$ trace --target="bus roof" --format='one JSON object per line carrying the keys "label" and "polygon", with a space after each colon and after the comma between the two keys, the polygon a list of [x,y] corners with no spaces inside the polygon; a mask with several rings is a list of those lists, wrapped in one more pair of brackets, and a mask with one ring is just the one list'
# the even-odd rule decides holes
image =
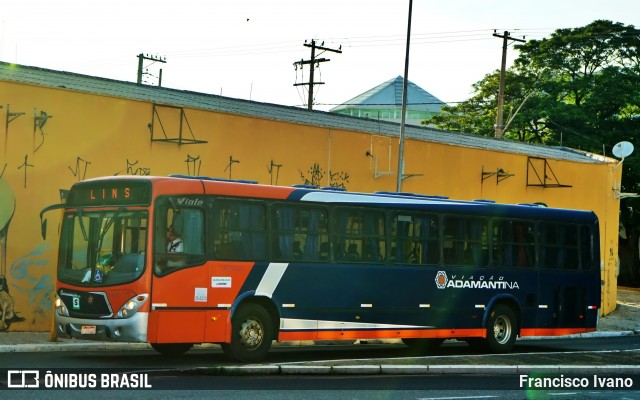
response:
{"label": "bus roof", "polygon": [[[307,203],[370,206],[418,211],[427,211],[449,213],[463,213],[469,215],[521,218],[547,219],[589,223],[597,222],[597,217],[592,211],[551,208],[541,204],[502,204],[487,200],[457,200],[449,199],[444,196],[433,196],[402,192],[381,192],[371,193],[349,192],[341,188],[330,187],[318,188],[308,185],[295,185],[291,187],[261,185],[254,181],[225,179],[200,176],[173,175],[168,177],[156,176],[115,176],[91,179],[75,184],[71,191],[67,204],[72,205],[106,205],[127,204],[146,205],[151,204],[152,197],[159,195],[184,194],[201,195],[206,194],[239,197],[252,197],[269,199],[298,201]],[[134,187],[138,190],[129,189],[128,195],[125,189]]]}

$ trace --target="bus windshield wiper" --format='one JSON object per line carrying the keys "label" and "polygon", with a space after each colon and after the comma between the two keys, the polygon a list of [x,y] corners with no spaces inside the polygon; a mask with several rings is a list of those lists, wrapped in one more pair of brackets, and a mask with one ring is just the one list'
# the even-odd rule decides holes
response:
{"label": "bus windshield wiper", "polygon": [[77,214],[78,216],[79,223],[83,237],[86,243],[87,242],[89,241],[85,226],[84,225],[82,212],[82,208],[78,208]]}
{"label": "bus windshield wiper", "polygon": [[107,222],[104,227],[104,228],[101,233],[98,240],[98,243],[101,244],[104,237],[104,236],[114,222],[117,217],[119,216],[123,209],[123,207],[120,207],[116,212]]}

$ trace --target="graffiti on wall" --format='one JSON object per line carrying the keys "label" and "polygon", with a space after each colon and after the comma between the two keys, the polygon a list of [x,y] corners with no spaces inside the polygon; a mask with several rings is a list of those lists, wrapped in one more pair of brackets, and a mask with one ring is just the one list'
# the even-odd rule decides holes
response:
{"label": "graffiti on wall", "polygon": [[239,164],[240,162],[239,160],[235,160],[231,154],[229,157],[229,162],[224,170],[226,172],[228,169],[229,173],[229,179],[232,179],[232,168],[234,164]]}
{"label": "graffiti on wall", "polygon": [[[325,175],[325,173],[318,163],[314,163],[305,173],[300,170],[300,174],[303,184],[315,186],[319,187]],[[349,173],[344,171],[336,171],[336,172],[329,170],[329,187],[338,187],[346,189],[349,182]]]}
{"label": "graffiti on wall", "polygon": [[195,176],[201,175],[200,174],[200,170],[202,162],[199,155],[194,157],[188,154],[187,153],[187,158],[185,162],[187,166],[188,175]]}
{"label": "graffiti on wall", "polygon": [[[38,319],[46,319],[48,314],[53,307],[52,299],[50,295],[54,289],[55,283],[51,274],[42,273],[48,262],[45,253],[49,248],[49,244],[43,243],[27,254],[18,258],[11,264],[9,276],[12,282],[17,282],[11,284],[11,289],[22,294],[27,298],[30,311],[30,322],[34,325]],[[12,322],[24,321],[25,319],[15,315]]]}
{"label": "graffiti on wall", "polygon": [[126,174],[129,175],[134,175],[147,176],[151,175],[151,168],[147,167],[139,167],[136,165],[140,162],[138,161],[131,163],[127,158],[126,163]]}
{"label": "graffiti on wall", "polygon": [[90,161],[85,160],[78,156],[76,159],[76,162],[75,169],[70,166],[68,166],[69,170],[71,171],[72,175],[78,179],[78,181],[84,180],[86,177],[87,172],[88,168],[91,163]]}
{"label": "graffiti on wall", "polygon": [[[34,120],[33,143],[33,151],[34,155],[44,144],[45,140],[45,133],[43,130],[43,128],[49,119],[54,117],[43,110],[38,114],[34,108]],[[36,132],[39,131],[40,136],[36,139]]]}
{"label": "graffiti on wall", "polygon": [[33,167],[35,166],[33,164],[29,164],[28,159],[28,155],[25,155],[25,158],[23,164],[22,163],[19,167],[18,165],[18,170],[23,169],[24,175],[24,188],[28,188],[27,187],[28,168]]}
{"label": "graffiti on wall", "polygon": [[320,186],[320,183],[325,174],[324,172],[318,163],[315,163],[307,170],[306,174],[300,170],[300,174],[303,184],[307,185]]}
{"label": "graffiti on wall", "polygon": [[[26,306],[30,324],[36,325],[39,319],[46,318],[51,311],[52,305],[50,295],[53,291],[54,285],[52,276],[45,271],[48,261],[47,251],[50,245],[42,244],[31,250],[26,254],[13,259],[9,266],[7,251],[9,240],[10,225],[16,210],[16,195],[4,176],[9,164],[5,163],[0,174],[0,331],[7,331],[13,323],[25,321],[15,306],[14,296],[21,295],[28,299],[28,304],[19,303],[22,308]],[[45,144],[46,134],[43,127],[53,117],[44,111],[34,108],[33,121],[33,140],[30,154],[24,154],[24,161],[17,166],[11,165],[11,169],[16,168],[23,181],[23,186],[26,190],[30,183],[31,171],[35,166],[32,160],[35,155]],[[76,161],[76,168],[69,167],[72,174],[80,179],[85,179],[87,163],[79,157]],[[24,112],[10,112],[7,104],[7,122],[5,126],[5,135],[7,135],[9,123],[21,116]],[[4,152],[8,151],[6,139]]]}
{"label": "graffiti on wall", "polygon": [[14,309],[14,300],[10,293],[7,277],[7,246],[9,227],[15,211],[16,203],[14,192],[5,180],[0,177],[0,273],[0,331],[6,331],[12,322],[16,322],[18,318]]}
{"label": "graffiti on wall", "polygon": [[338,187],[342,188],[347,189],[346,183],[347,185],[349,182],[349,175],[347,172],[341,171],[337,172],[329,171],[330,181],[330,186],[333,187]]}
{"label": "graffiti on wall", "polygon": [[280,169],[283,165],[284,164],[277,164],[272,160],[271,159],[271,164],[267,168],[270,175],[270,181],[271,185],[278,185],[278,181]]}

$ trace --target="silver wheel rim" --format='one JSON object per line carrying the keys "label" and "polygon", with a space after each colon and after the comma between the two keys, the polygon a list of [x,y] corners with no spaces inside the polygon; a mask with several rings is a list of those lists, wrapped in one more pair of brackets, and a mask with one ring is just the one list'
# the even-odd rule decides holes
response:
{"label": "silver wheel rim", "polygon": [[239,332],[240,340],[243,346],[249,349],[253,349],[258,347],[262,343],[264,336],[264,329],[262,325],[259,321],[252,319],[248,319],[243,323],[241,328]]}
{"label": "silver wheel rim", "polygon": [[493,327],[495,340],[500,344],[505,344],[510,340],[512,333],[512,328],[510,319],[503,315],[501,315],[496,319]]}

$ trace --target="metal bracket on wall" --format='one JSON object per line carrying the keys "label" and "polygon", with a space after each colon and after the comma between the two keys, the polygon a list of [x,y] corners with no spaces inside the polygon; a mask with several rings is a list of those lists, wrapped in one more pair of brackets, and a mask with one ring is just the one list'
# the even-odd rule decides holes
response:
{"label": "metal bracket on wall", "polygon": [[42,129],[49,119],[54,118],[46,112],[42,110],[41,110],[39,114],[37,113],[37,109],[34,108],[34,121],[33,128],[34,134],[38,128],[42,131]]}
{"label": "metal bracket on wall", "polygon": [[482,183],[487,179],[492,178],[490,177],[496,176],[496,184],[498,184],[502,181],[508,178],[515,176],[515,174],[509,173],[505,171],[501,168],[497,168],[495,172],[485,172],[484,168],[484,164],[482,167],[481,178],[481,183]]}
{"label": "metal bracket on wall", "polygon": [[8,134],[8,129],[9,123],[13,121],[19,117],[25,114],[25,112],[10,112],[10,106],[11,105],[7,104],[6,111],[6,118],[5,133]]}
{"label": "metal bracket on wall", "polygon": [[[183,107],[170,106],[164,105],[152,104],[152,119],[148,126],[151,136],[151,142],[165,142],[174,143],[179,145],[186,144],[200,144],[207,143],[207,141],[196,139],[190,126]],[[168,135],[163,124],[160,116],[159,109],[177,110],[180,116],[176,115],[179,119],[177,133],[171,133]],[[156,137],[156,122],[160,129],[163,137]],[[192,138],[185,137],[184,132],[185,125],[191,137]],[[164,118],[170,118],[167,114]]]}
{"label": "metal bracket on wall", "polygon": [[[526,185],[532,187],[555,188],[568,188],[573,185],[561,184],[552,169],[551,166],[546,158],[532,157],[528,157],[527,162],[527,176]],[[530,181],[531,178],[533,182]]]}
{"label": "metal bracket on wall", "polygon": [[372,158],[373,159],[374,169],[373,174],[374,172],[374,179],[377,179],[383,176],[394,174],[394,172],[392,171],[385,171],[379,172],[378,169],[378,157],[370,151],[367,151],[365,155]]}
{"label": "metal bracket on wall", "polygon": [[421,174],[415,173],[413,174],[403,174],[402,177],[402,181],[415,177],[425,176],[423,175],[425,174]]}

